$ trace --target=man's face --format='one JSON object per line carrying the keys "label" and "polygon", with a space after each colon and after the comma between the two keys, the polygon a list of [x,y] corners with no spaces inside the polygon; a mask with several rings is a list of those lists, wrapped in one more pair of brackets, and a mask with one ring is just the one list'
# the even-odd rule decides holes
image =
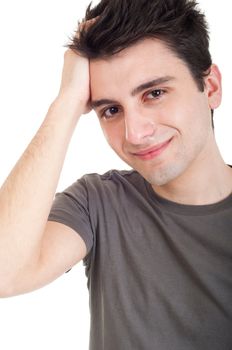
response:
{"label": "man's face", "polygon": [[164,185],[178,177],[195,163],[200,164],[207,155],[213,133],[211,125],[209,98],[207,92],[200,92],[187,67],[183,61],[178,58],[160,40],[146,39],[110,58],[90,61],[91,91],[93,106],[98,116],[105,136],[109,144],[119,157],[136,170],[149,182],[153,185]]}

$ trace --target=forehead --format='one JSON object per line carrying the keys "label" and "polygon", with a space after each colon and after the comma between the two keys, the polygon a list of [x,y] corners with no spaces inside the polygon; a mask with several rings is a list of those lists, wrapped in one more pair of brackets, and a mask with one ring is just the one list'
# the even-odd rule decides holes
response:
{"label": "forehead", "polygon": [[105,59],[99,59],[91,60],[90,63],[91,89],[94,94],[103,89],[111,89],[115,90],[119,88],[122,89],[125,87],[131,88],[152,78],[163,76],[175,76],[173,77],[189,74],[188,70],[184,62],[176,56],[174,52],[169,49],[162,41],[155,39],[146,39],[124,50],[117,54]]}

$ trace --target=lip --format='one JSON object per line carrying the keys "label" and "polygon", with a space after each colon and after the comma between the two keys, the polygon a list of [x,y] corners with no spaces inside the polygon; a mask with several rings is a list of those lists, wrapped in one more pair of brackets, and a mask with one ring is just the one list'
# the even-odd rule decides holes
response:
{"label": "lip", "polygon": [[153,158],[161,154],[168,146],[172,140],[172,138],[167,141],[166,141],[148,149],[143,150],[139,152],[133,153],[133,155],[145,160]]}

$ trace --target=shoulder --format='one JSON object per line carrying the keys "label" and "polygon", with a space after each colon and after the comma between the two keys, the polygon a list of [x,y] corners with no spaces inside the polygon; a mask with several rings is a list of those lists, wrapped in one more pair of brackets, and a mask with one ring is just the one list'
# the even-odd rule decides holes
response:
{"label": "shoulder", "polygon": [[70,201],[89,209],[92,207],[100,206],[99,207],[121,202],[126,200],[132,200],[136,197],[144,196],[146,192],[145,181],[143,177],[139,173],[134,170],[118,170],[114,169],[102,174],[94,173],[86,174],[76,181],[62,192],[57,194],[56,199],[57,202],[65,199],[70,202]]}
{"label": "shoulder", "polygon": [[92,189],[99,190],[116,190],[116,191],[120,188],[125,188],[129,190],[129,188],[136,188],[144,186],[144,180],[142,176],[138,172],[134,170],[120,170],[112,169],[103,174],[99,174],[95,173],[89,174],[84,175],[81,180],[85,185],[87,190],[91,191]]}
{"label": "shoulder", "polygon": [[84,175],[82,178],[86,183],[87,184],[92,183],[96,183],[96,184],[100,183],[104,184],[111,183],[117,183],[126,182],[131,183],[141,181],[142,177],[137,171],[133,170],[122,170],[112,169],[103,174],[93,173]]}
{"label": "shoulder", "polygon": [[120,170],[112,169],[103,174],[94,173],[86,174],[79,179],[66,189],[64,193],[72,197],[79,198],[83,202],[84,196],[86,201],[91,201],[95,202],[98,198],[102,200],[113,198],[121,198],[137,193],[143,193],[145,189],[145,180],[137,171],[133,170]]}

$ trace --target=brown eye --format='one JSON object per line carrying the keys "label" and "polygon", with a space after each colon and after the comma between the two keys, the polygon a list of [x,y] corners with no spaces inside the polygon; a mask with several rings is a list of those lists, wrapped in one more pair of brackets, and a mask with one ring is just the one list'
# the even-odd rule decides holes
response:
{"label": "brown eye", "polygon": [[161,89],[158,89],[154,90],[147,94],[147,98],[150,99],[157,99],[161,97],[165,92],[165,91]]}
{"label": "brown eye", "polygon": [[119,108],[115,106],[113,106],[109,108],[104,111],[103,110],[102,118],[103,116],[106,120],[107,119],[114,117],[119,111]]}

